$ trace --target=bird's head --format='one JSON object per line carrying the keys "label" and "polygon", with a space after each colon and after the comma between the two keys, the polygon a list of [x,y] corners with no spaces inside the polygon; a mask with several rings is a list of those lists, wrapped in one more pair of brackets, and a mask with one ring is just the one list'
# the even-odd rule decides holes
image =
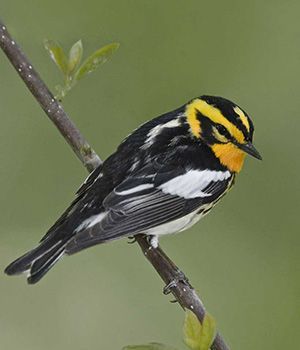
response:
{"label": "bird's head", "polygon": [[220,97],[208,96],[202,96],[191,101],[186,107],[186,116],[192,135],[209,146],[220,161],[224,165],[230,170],[234,172],[239,172],[242,167],[246,153],[258,159],[262,159],[259,153],[255,148],[252,143],[254,129],[253,124],[247,113],[231,101]]}

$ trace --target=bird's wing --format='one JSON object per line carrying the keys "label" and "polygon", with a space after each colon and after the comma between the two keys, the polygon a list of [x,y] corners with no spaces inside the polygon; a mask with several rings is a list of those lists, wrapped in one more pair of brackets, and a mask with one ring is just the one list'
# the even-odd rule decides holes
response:
{"label": "bird's wing", "polygon": [[95,182],[95,181],[101,177],[101,172],[103,167],[101,163],[94,171],[92,171],[80,187],[76,192],[77,198],[79,198],[87,192],[87,190],[91,188],[91,187]]}
{"label": "bird's wing", "polygon": [[[76,216],[78,217],[78,210],[80,211],[81,208],[85,203],[84,199],[81,204],[81,199],[86,195],[97,180],[101,178],[102,164],[101,164],[88,176],[84,182],[77,191],[75,199],[73,201],[54,224],[53,224],[42,238],[41,241],[43,241],[58,234],[60,235],[62,234],[61,229],[63,225],[69,220],[71,212],[73,213],[73,217]],[[64,239],[66,234],[71,237],[73,233],[72,230],[68,230],[64,235]],[[78,206],[79,202],[81,205]],[[83,216],[83,213],[80,215]],[[85,215],[89,215],[88,213]]]}
{"label": "bird's wing", "polygon": [[212,202],[220,196],[228,187],[232,178],[232,174],[228,171],[200,170],[167,168],[165,165],[158,172],[156,168],[151,172],[149,166],[135,175],[128,178],[119,185],[107,196],[103,202],[104,212],[97,216],[93,216],[82,225],[75,236],[66,247],[66,252],[70,254],[90,246],[110,240],[125,236],[132,236],[168,222],[178,219],[190,213],[198,208],[203,204]]}

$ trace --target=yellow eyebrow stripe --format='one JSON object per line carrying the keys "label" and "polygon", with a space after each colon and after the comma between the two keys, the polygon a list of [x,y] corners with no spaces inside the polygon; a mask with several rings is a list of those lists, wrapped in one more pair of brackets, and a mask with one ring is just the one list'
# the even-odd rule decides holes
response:
{"label": "yellow eyebrow stripe", "polygon": [[186,108],[186,112],[187,120],[193,135],[198,138],[200,137],[200,135],[201,127],[200,122],[197,117],[197,112],[193,103],[193,102],[189,104],[188,104]]}
{"label": "yellow eyebrow stripe", "polygon": [[216,123],[222,124],[239,143],[243,143],[245,142],[243,133],[233,124],[226,118],[223,115],[219,109],[209,104],[205,101],[200,99],[196,99],[186,106],[186,110],[187,120],[190,126],[192,132],[196,137],[200,137],[201,127],[200,122],[197,117],[197,113],[198,111],[203,115],[211,120]]}
{"label": "yellow eyebrow stripe", "polygon": [[248,119],[245,115],[243,111],[237,106],[233,108],[235,109],[234,110],[236,114],[238,114],[243,124],[246,128],[248,132],[250,131],[250,127]]}

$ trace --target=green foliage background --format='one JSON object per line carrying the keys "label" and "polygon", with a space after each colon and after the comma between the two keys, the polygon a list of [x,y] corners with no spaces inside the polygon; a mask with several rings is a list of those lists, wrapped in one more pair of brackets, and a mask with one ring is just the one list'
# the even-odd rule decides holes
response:
{"label": "green foliage background", "polygon": [[[43,38],[53,38],[68,48],[81,37],[87,54],[110,42],[120,42],[121,47],[109,62],[77,85],[64,101],[65,108],[101,156],[106,158],[130,131],[146,120],[177,107],[193,97],[206,93],[224,96],[236,101],[252,115],[256,125],[255,144],[264,157],[263,163],[248,158],[234,189],[210,215],[188,232],[160,240],[162,245],[192,280],[229,344],[235,349],[296,349],[296,339],[299,328],[299,188],[299,134],[300,52],[299,1],[171,1],[145,0],[39,1],[1,0],[1,16],[52,90],[61,77],[42,46]],[[124,345],[154,341],[182,347],[183,312],[161,295],[162,283],[136,246],[128,245],[125,240],[87,250],[60,263],[36,286],[27,286],[24,279],[0,276],[0,347],[7,350],[94,349],[120,349]],[[1,271],[12,260],[34,245],[72,199],[74,192],[87,174],[0,52],[0,149],[1,220],[0,227],[0,261]]]}

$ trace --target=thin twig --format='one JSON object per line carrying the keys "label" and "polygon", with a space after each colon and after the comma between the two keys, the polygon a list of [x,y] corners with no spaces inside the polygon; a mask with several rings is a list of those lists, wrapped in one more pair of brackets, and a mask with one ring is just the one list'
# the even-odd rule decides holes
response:
{"label": "thin twig", "polygon": [[[6,27],[0,20],[0,46],[20,76],[49,118],[55,125],[83,164],[90,172],[101,164],[101,160],[82,135],[78,129],[68,116],[60,104],[54,97],[16,42],[9,34]],[[160,247],[154,249],[149,243],[145,236],[139,234],[136,239],[146,257],[167,285],[175,279],[178,275],[179,269],[163,251]],[[179,281],[170,288],[170,290],[183,309],[191,309],[197,316],[201,323],[205,315],[205,308],[192,286],[187,282]],[[211,348],[213,350],[229,350],[229,348],[225,343],[220,334],[218,332]]]}
{"label": "thin twig", "polygon": [[28,88],[51,120],[59,130],[62,135],[72,148],[76,155],[88,170],[91,171],[101,163],[100,159],[71,120],[63,109],[61,105],[54,97],[39,75],[20,48],[16,42],[10,35],[7,30],[5,25],[0,21],[0,46]]}
{"label": "thin twig", "polygon": [[[179,269],[160,247],[153,249],[143,235],[137,235],[136,239],[146,257],[158,273],[162,279],[167,285],[177,277]],[[184,309],[190,309],[197,316],[202,324],[206,310],[200,298],[190,283],[186,283],[183,281],[178,281],[175,286],[170,289],[175,298],[182,307]],[[219,332],[218,332],[211,347],[212,350],[229,350],[229,348],[223,339]]]}

